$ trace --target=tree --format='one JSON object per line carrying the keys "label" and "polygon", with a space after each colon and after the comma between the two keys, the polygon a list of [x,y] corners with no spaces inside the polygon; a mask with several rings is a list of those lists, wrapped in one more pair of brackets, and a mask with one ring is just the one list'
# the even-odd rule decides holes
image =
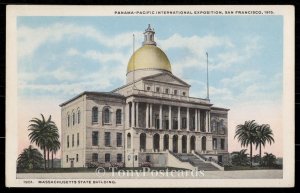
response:
{"label": "tree", "polygon": [[252,168],[252,145],[255,144],[256,140],[256,130],[258,126],[256,122],[255,124],[255,120],[251,120],[253,121],[245,121],[245,123],[236,126],[235,139],[237,136],[238,141],[240,142],[242,147],[246,147],[250,146],[250,165]]}
{"label": "tree", "polygon": [[52,169],[54,165],[53,161],[54,163],[53,158],[53,154],[57,154],[56,153],[60,148],[60,142],[57,140],[56,140],[52,141],[52,142],[49,149],[51,152],[51,161],[52,161],[51,165]]}
{"label": "tree", "polygon": [[235,165],[244,166],[248,164],[248,154],[246,153],[247,149],[242,149],[242,150],[234,152],[231,153],[231,157],[232,155],[231,160],[232,164]]}
{"label": "tree", "polygon": [[261,154],[262,144],[264,148],[266,144],[267,143],[272,144],[272,142],[274,143],[273,133],[269,125],[267,124],[263,124],[259,126],[256,131],[256,149],[259,148],[260,164],[262,164],[262,158]]}
{"label": "tree", "polygon": [[262,160],[263,166],[272,167],[276,165],[276,156],[271,153],[270,154],[266,152],[265,151],[265,156],[263,156]]}
{"label": "tree", "polygon": [[42,166],[43,161],[43,157],[41,153],[40,153],[38,149],[32,147],[32,145],[29,145],[29,147],[24,149],[22,153],[18,156],[17,162],[17,166],[18,168],[27,169],[34,169],[41,168]]}
{"label": "tree", "polygon": [[253,157],[253,162],[256,163],[260,163],[260,155],[258,154],[254,156]]}
{"label": "tree", "polygon": [[34,142],[42,151],[43,149],[44,163],[44,168],[45,170],[47,166],[46,163],[46,151],[49,150],[51,142],[52,141],[58,140],[59,137],[58,130],[55,124],[51,119],[51,114],[47,120],[46,121],[42,113],[41,115],[42,119],[34,118],[30,121],[29,129],[27,129],[31,132],[29,134],[29,138],[32,144]]}

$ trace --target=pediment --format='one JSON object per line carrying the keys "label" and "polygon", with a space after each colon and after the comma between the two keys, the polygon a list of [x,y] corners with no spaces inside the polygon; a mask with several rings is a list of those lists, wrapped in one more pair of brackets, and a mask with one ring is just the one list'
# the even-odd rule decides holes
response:
{"label": "pediment", "polygon": [[169,73],[161,73],[159,74],[150,76],[143,78],[143,80],[150,81],[166,83],[178,85],[182,86],[186,86],[190,87],[190,85],[185,82],[177,77]]}

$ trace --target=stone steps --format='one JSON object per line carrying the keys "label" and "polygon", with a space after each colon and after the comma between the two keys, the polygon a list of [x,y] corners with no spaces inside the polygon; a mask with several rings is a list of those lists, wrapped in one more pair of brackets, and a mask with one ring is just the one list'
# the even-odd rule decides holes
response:
{"label": "stone steps", "polygon": [[187,154],[181,153],[183,154],[176,153],[178,154],[175,154],[178,159],[182,161],[191,163],[192,165],[197,167],[199,169],[197,170],[211,171],[215,171],[220,170],[212,164],[208,162],[205,162],[200,159],[194,155],[192,154]]}

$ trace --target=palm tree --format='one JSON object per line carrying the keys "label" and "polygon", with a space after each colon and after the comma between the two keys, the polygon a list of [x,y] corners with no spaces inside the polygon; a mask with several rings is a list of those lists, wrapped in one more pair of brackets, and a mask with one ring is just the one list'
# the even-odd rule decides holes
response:
{"label": "palm tree", "polygon": [[44,169],[46,169],[46,152],[49,148],[50,142],[56,140],[58,140],[59,137],[58,130],[55,124],[51,119],[51,114],[47,120],[46,121],[44,117],[41,113],[42,119],[34,118],[30,121],[31,123],[28,130],[30,131],[29,136],[31,143],[33,143],[33,142],[44,152],[43,157],[44,155]]}
{"label": "palm tree", "polygon": [[51,151],[51,161],[52,161],[51,165],[53,169],[54,164],[53,161],[54,163],[53,158],[53,154],[57,154],[56,153],[60,148],[60,142],[58,140],[54,140],[50,146],[49,150]]}
{"label": "palm tree", "polygon": [[253,158],[253,162],[256,163],[260,163],[260,155],[258,154],[256,155],[254,155]]}
{"label": "palm tree", "polygon": [[266,152],[265,151],[265,156],[263,158],[263,165],[269,167],[271,167],[275,165],[276,163],[275,164],[276,160],[276,156],[271,153],[270,154]]}
{"label": "palm tree", "polygon": [[242,150],[234,152],[231,153],[231,161],[233,165],[241,165],[241,166],[249,164],[248,163],[248,154],[246,153],[247,149],[242,149]]}
{"label": "palm tree", "polygon": [[32,145],[29,145],[29,147],[24,149],[22,153],[18,156],[17,162],[17,166],[18,168],[27,169],[33,169],[40,168],[42,165],[43,161],[43,157],[41,153],[40,153],[38,149],[32,147]]}
{"label": "palm tree", "polygon": [[239,142],[240,142],[242,147],[246,147],[250,146],[250,165],[252,168],[252,145],[255,144],[256,140],[256,130],[258,126],[256,122],[255,124],[255,120],[251,120],[253,121],[245,121],[245,123],[243,124],[237,125],[236,128],[235,138],[237,137]]}
{"label": "palm tree", "polygon": [[262,158],[261,154],[262,144],[265,148],[266,143],[272,144],[272,142],[274,143],[273,133],[270,127],[271,126],[267,124],[263,124],[259,126],[256,131],[256,138],[257,136],[256,143],[256,150],[259,146],[260,165],[261,163],[262,165]]}
{"label": "palm tree", "polygon": [[54,153],[53,151],[57,152],[60,147],[60,143],[57,137],[57,133],[56,132],[53,132],[49,133],[49,138],[48,142],[46,146],[47,146],[47,167],[50,168],[50,151],[52,155],[52,169],[53,167],[53,153]]}

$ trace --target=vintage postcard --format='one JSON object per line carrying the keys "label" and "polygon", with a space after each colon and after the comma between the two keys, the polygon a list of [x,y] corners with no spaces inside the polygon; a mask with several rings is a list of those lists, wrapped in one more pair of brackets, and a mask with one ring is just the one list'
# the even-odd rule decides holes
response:
{"label": "vintage postcard", "polygon": [[51,6],[17,5],[7,7],[6,114],[6,187],[240,187],[294,187],[294,69],[295,61],[294,6],[101,6]]}

